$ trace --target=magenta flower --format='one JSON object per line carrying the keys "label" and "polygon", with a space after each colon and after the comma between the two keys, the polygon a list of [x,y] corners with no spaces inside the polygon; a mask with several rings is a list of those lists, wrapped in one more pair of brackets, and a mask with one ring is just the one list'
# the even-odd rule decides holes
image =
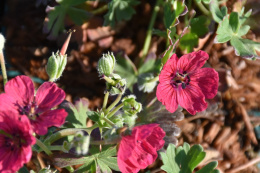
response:
{"label": "magenta flower", "polygon": [[156,160],[157,156],[157,150],[161,149],[164,145],[164,141],[163,139],[165,135],[165,132],[159,126],[159,124],[149,124],[147,125],[143,125],[134,127],[131,135],[122,137],[122,139],[119,146],[118,154],[118,158],[117,160],[119,168],[122,173],[136,173],[141,169],[143,169],[150,165]]}
{"label": "magenta flower", "polygon": [[159,83],[156,94],[159,101],[164,105],[168,111],[173,113],[178,108],[178,104],[182,107],[186,109],[189,113],[194,115],[198,112],[205,110],[207,107],[207,103],[205,102],[205,98],[210,99],[214,97],[217,94],[219,77],[217,72],[211,68],[201,68],[205,62],[209,58],[207,53],[203,51],[199,51],[197,52],[193,52],[182,56],[179,60],[175,53],[166,63],[163,68],[159,77]]}
{"label": "magenta flower", "polygon": [[35,139],[32,134],[33,132],[29,120],[25,115],[19,116],[19,113],[14,111],[1,111],[0,114],[0,172],[8,173],[12,173],[18,171],[23,165],[25,163],[29,162],[31,158],[32,153],[31,145],[35,144]]}
{"label": "magenta flower", "polygon": [[64,109],[58,109],[52,110],[50,109],[58,105],[63,101],[65,97],[65,93],[62,89],[58,88],[56,84],[51,82],[46,82],[41,85],[38,90],[35,96],[34,93],[34,86],[32,81],[29,77],[21,75],[23,76],[18,76],[14,78],[7,82],[5,86],[5,93],[0,95],[0,107],[7,109],[15,109],[22,115],[26,115],[30,120],[30,122],[34,131],[35,132],[40,135],[43,135],[47,133],[48,127],[55,126],[60,127],[65,121],[67,113]]}

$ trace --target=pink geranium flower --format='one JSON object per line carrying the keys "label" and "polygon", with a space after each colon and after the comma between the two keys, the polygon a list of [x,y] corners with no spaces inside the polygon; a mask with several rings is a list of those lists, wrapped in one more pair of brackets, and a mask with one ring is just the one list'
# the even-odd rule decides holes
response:
{"label": "pink geranium flower", "polygon": [[18,171],[22,167],[24,163],[26,163],[30,161],[32,155],[32,151],[31,146],[35,143],[35,139],[32,134],[33,132],[29,120],[25,115],[19,116],[18,112],[12,111],[2,111],[0,114],[0,172],[10,173]]}
{"label": "pink geranium flower", "polygon": [[118,155],[118,160],[117,160],[119,168],[122,173],[136,173],[141,169],[143,169],[150,165],[156,160],[157,156],[157,150],[161,149],[164,145],[164,141],[163,139],[165,135],[165,132],[159,126],[159,124],[149,124],[147,125],[143,125],[134,127],[131,135],[122,137],[122,139],[119,146]]}
{"label": "pink geranium flower", "polygon": [[198,112],[205,110],[207,107],[207,103],[205,102],[205,98],[210,99],[214,97],[217,94],[219,77],[217,72],[211,68],[201,68],[205,62],[209,58],[207,53],[203,51],[199,51],[183,55],[179,60],[175,53],[166,63],[163,68],[159,77],[159,83],[156,94],[159,101],[164,105],[168,111],[173,112],[177,110],[178,104],[182,107],[186,109],[189,113],[194,115]]}
{"label": "pink geranium flower", "polygon": [[0,95],[0,107],[6,109],[15,109],[22,115],[26,115],[30,120],[30,122],[34,131],[35,132],[40,135],[43,135],[47,133],[48,127],[55,126],[59,127],[64,123],[67,115],[67,112],[63,109],[58,109],[52,110],[50,109],[58,105],[63,101],[65,97],[65,93],[62,89],[58,88],[56,84],[51,82],[46,82],[41,85],[38,90],[35,96],[34,93],[34,86],[32,81],[29,77],[21,75],[23,76],[18,76],[12,79],[6,83],[5,88],[5,93]]}

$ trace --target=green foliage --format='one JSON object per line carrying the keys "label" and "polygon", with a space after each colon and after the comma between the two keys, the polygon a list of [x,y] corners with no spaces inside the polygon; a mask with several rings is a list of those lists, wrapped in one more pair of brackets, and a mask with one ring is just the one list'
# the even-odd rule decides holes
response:
{"label": "green foliage", "polygon": [[113,156],[116,156],[116,147],[112,147],[108,149],[106,149],[106,150],[96,154],[91,155],[91,156],[79,158],[55,158],[54,161],[55,162],[54,164],[59,167],[62,168],[73,165],[84,164],[76,170],[76,172],[81,173],[89,172],[94,173],[95,171],[94,167],[100,166],[99,167],[103,173],[112,173],[112,169],[116,171],[120,171],[119,170],[117,163],[117,158]]}
{"label": "green foliage", "polygon": [[137,0],[112,0],[108,5],[108,12],[105,16],[105,20],[104,25],[106,25],[115,26],[116,22],[118,22],[124,20],[130,20],[133,14],[135,14],[135,10],[134,10],[133,6],[138,5],[140,2]]}
{"label": "green foliage", "polygon": [[195,0],[199,3],[201,3],[201,1],[207,4],[210,3],[211,0]]}
{"label": "green foliage", "polygon": [[81,99],[80,99],[75,102],[75,107],[72,103],[65,101],[60,105],[60,107],[65,109],[68,113],[68,115],[66,119],[66,121],[70,123],[69,127],[80,128],[86,128],[86,123],[88,108],[88,100],[87,100],[83,98]]}
{"label": "green foliage", "polygon": [[191,28],[189,33],[185,34],[180,40],[180,48],[183,50],[187,50],[187,52],[192,52],[194,47],[195,47],[198,45],[199,37],[201,37],[208,33],[208,29],[209,21],[206,16],[200,16],[196,18],[194,18],[192,19],[190,25]]}
{"label": "green foliage", "polygon": [[[169,144],[169,145],[165,153],[164,152],[160,152],[164,165],[160,168],[167,172],[182,173],[192,173],[193,171],[204,158],[205,158],[206,154],[203,150],[202,146],[198,145],[194,145],[190,148],[189,144],[185,143],[184,143],[183,147],[181,146],[180,145],[177,149],[174,144]],[[219,173],[219,171],[215,169],[217,165],[217,161],[214,161],[208,164],[200,170],[195,173]]]}
{"label": "green foliage", "polygon": [[227,15],[227,7],[224,6],[219,9],[219,5],[217,0],[212,0],[210,4],[210,10],[214,20],[218,23],[222,22],[223,18]]}
{"label": "green foliage", "polygon": [[234,47],[236,55],[241,57],[254,59],[260,57],[256,54],[256,50],[260,50],[260,43],[256,42],[247,39],[241,38],[249,31],[250,27],[251,26],[245,25],[243,25],[246,20],[250,15],[252,11],[248,11],[246,14],[242,14],[244,13],[244,8],[240,13],[234,12],[233,11],[230,15],[225,16],[223,20],[219,25],[217,32],[216,42],[220,43],[224,43],[228,41],[230,41],[231,45]]}
{"label": "green foliage", "polygon": [[59,5],[54,7],[48,14],[49,21],[48,24],[48,30],[52,30],[51,32],[53,36],[57,36],[59,32],[63,31],[64,29],[64,20],[67,14],[75,24],[79,25],[83,24],[83,22],[89,19],[91,15],[86,11],[82,9],[75,7],[83,3],[88,0],[56,0],[57,3],[59,3]]}
{"label": "green foliage", "polygon": [[172,27],[173,27],[179,23],[179,19],[178,21],[179,16],[181,16],[185,15],[188,11],[186,6],[184,2],[185,1],[179,0],[172,0],[164,3],[164,23],[166,28],[168,29]]}
{"label": "green foliage", "polygon": [[[115,73],[126,79],[127,83],[126,82],[126,87],[130,89],[130,91],[133,91],[133,85],[137,82],[140,75],[146,73],[159,73],[160,69],[159,70],[160,64],[160,59],[159,61],[154,58],[151,58],[146,61],[137,69],[137,68],[131,60],[125,55],[123,58],[123,56],[119,56],[115,57],[117,58],[115,69]],[[151,88],[150,86],[150,89],[145,91],[151,91],[155,88]],[[140,89],[144,91],[145,87],[141,87]],[[144,85],[142,84],[139,82],[140,85]]]}

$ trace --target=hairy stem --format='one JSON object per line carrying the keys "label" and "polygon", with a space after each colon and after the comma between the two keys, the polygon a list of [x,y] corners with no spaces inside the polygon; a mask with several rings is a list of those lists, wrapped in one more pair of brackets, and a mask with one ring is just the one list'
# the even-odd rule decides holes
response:
{"label": "hairy stem", "polygon": [[105,110],[107,105],[109,94],[109,93],[110,92],[106,91],[104,98],[102,109]]}
{"label": "hairy stem", "polygon": [[121,100],[122,94],[118,94],[118,95],[115,101],[107,108],[105,112],[106,114],[116,106],[119,102]]}
{"label": "hairy stem", "polygon": [[51,155],[52,153],[47,146],[38,139],[36,137],[36,143],[47,155]]}
{"label": "hairy stem", "polygon": [[159,0],[157,0],[153,10],[152,17],[151,17],[147,32],[146,38],[144,44],[142,51],[142,56],[140,66],[141,66],[144,60],[148,53],[149,48],[152,36],[152,31],[155,21],[157,14],[160,8],[159,5],[161,1]]}
{"label": "hairy stem", "polygon": [[121,104],[114,108],[107,116],[107,118],[109,118],[113,116],[116,112],[124,106],[124,105],[122,102]]}
{"label": "hairy stem", "polygon": [[0,59],[1,67],[3,78],[3,84],[5,85],[6,84],[8,80],[7,79],[7,74],[6,70],[4,57],[3,52],[1,49],[0,52],[1,50],[0,55]]}

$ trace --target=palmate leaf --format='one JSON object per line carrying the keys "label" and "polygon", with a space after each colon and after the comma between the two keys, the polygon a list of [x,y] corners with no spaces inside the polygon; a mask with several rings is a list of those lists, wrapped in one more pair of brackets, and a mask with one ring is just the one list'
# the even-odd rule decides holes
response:
{"label": "palmate leaf", "polygon": [[117,158],[113,156],[116,156],[116,147],[111,147],[106,150],[96,154],[94,154],[91,156],[79,158],[69,158],[68,156],[63,158],[58,158],[57,156],[54,160],[54,164],[59,167],[62,168],[69,166],[83,164],[83,165],[79,167],[76,171],[78,173],[84,173],[89,172],[94,173],[97,167],[99,167],[102,173],[112,173],[112,169],[116,171],[120,171],[119,170],[117,162]]}
{"label": "palmate leaf", "polygon": [[190,32],[184,35],[180,40],[180,48],[183,50],[187,50],[187,52],[192,52],[194,47],[196,47],[197,46],[199,41],[199,37],[201,37],[205,36],[208,32],[208,26],[210,22],[207,18],[206,16],[200,16],[196,18],[191,19],[190,26],[191,27]]}
{"label": "palmate leaf", "polygon": [[66,119],[67,122],[70,123],[70,127],[79,128],[86,128],[86,123],[88,108],[88,104],[89,104],[87,99],[81,98],[83,99],[80,99],[75,102],[75,106],[71,103],[67,101],[64,101],[60,106],[60,107],[65,109],[68,113],[68,115]]}
{"label": "palmate leaf", "polygon": [[249,30],[251,27],[247,25],[243,25],[246,20],[250,15],[251,14],[251,10],[244,14],[244,9],[242,9],[240,13],[234,12],[231,13],[231,14],[224,17],[222,22],[219,25],[217,32],[216,42],[219,43],[226,43],[224,42],[230,41],[231,45],[234,47],[236,55],[239,56],[246,58],[249,58],[253,60],[260,57],[257,55],[256,50],[260,51],[260,43],[250,40],[242,38]]}
{"label": "palmate leaf", "polygon": [[[194,145],[190,148],[189,144],[185,143],[184,143],[183,147],[181,146],[180,145],[177,149],[174,144],[169,144],[169,145],[165,153],[164,152],[160,152],[162,159],[164,165],[160,168],[167,172],[182,173],[192,173],[193,171],[198,165],[205,157],[206,153],[204,152],[202,147],[199,145]],[[220,172],[216,169],[217,163],[216,161],[213,161],[202,168],[201,170],[197,171],[197,173],[218,173]]]}
{"label": "palmate leaf", "polygon": [[47,26],[48,30],[51,30],[51,34],[54,36],[57,36],[59,32],[63,31],[64,29],[64,20],[66,15],[68,15],[72,20],[75,24],[80,25],[91,17],[91,14],[86,11],[82,9],[81,9],[74,7],[83,3],[88,0],[56,0],[57,3],[59,3],[59,5],[52,8],[48,14],[49,21]]}
{"label": "palmate leaf", "polygon": [[135,14],[135,10],[134,10],[133,6],[138,5],[140,2],[137,0],[112,0],[108,5],[108,11],[106,15],[105,16],[105,20],[104,25],[106,25],[115,26],[116,22],[124,20],[130,20],[133,14]]}
{"label": "palmate leaf", "polygon": [[218,23],[222,22],[223,18],[227,15],[227,7],[224,6],[219,9],[219,5],[217,0],[211,0],[210,5],[210,10],[212,14],[214,20]]}

